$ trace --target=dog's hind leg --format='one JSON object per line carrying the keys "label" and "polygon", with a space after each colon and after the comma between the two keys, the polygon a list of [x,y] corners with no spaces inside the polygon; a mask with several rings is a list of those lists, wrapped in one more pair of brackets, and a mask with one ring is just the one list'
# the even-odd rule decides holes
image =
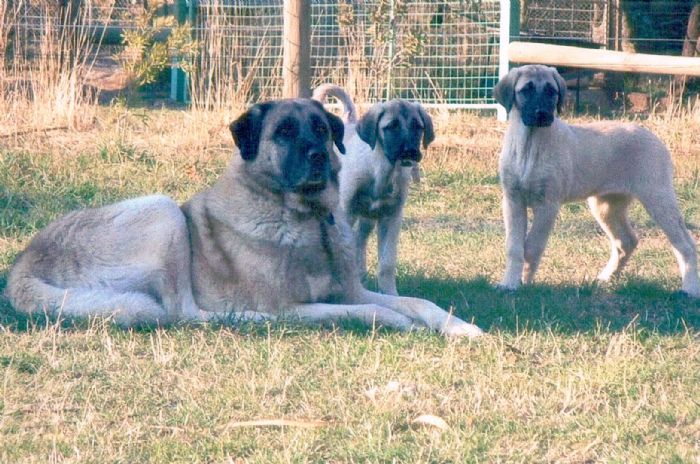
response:
{"label": "dog's hind leg", "polygon": [[698,276],[697,251],[695,243],[686,226],[678,206],[673,188],[669,186],[665,188],[659,188],[652,192],[648,192],[638,197],[651,217],[662,229],[671,243],[674,254],[677,260],[682,278],[682,291],[693,297],[700,297],[700,284]]}
{"label": "dog's hind leg", "polygon": [[638,244],[638,240],[629,222],[628,209],[633,198],[627,195],[608,195],[600,197],[589,197],[587,202],[592,213],[600,226],[609,238],[611,245],[611,255],[606,267],[600,272],[597,278],[602,281],[607,281],[614,275],[618,274],[625,265]]}
{"label": "dog's hind leg", "polygon": [[150,295],[136,291],[128,292],[117,292],[104,288],[87,288],[83,287],[69,288],[62,288],[51,285],[38,278],[31,276],[12,276],[12,280],[8,295],[13,306],[31,314],[45,314],[51,317],[60,318],[85,318],[94,316],[111,318],[115,323],[127,327],[137,325],[166,324],[170,322],[166,310]]}
{"label": "dog's hind leg", "polygon": [[203,319],[201,313],[195,302],[192,289],[191,268],[191,253],[189,233],[184,217],[178,207],[176,210],[171,210],[162,221],[168,224],[168,233],[165,241],[168,246],[159,251],[163,266],[157,272],[157,278],[153,277],[154,293],[158,295],[164,307],[168,312],[169,319],[173,321],[186,320],[195,321]]}

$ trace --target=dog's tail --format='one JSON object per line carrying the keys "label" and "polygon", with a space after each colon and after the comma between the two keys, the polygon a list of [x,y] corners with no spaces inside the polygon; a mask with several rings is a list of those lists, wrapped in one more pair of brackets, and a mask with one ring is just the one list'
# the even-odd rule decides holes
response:
{"label": "dog's tail", "polygon": [[355,106],[352,100],[345,90],[339,86],[334,84],[322,84],[314,90],[312,98],[322,103],[326,103],[327,96],[331,96],[336,98],[344,105],[343,115],[343,119],[346,124],[357,124],[357,114]]}

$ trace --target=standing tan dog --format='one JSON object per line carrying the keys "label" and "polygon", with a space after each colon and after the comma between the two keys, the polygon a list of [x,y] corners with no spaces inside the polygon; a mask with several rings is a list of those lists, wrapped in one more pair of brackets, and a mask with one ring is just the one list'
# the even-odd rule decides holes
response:
{"label": "standing tan dog", "polygon": [[364,290],[358,277],[351,233],[338,210],[338,171],[341,165],[332,145],[344,152],[342,121],[313,100],[297,99],[256,104],[229,126],[241,156],[234,157],[224,175],[210,188],[196,195],[181,208],[165,196],[152,196],[68,214],[41,231],[17,259],[9,275],[7,293],[15,308],[27,312],[48,312],[69,317],[109,315],[124,326],[208,319],[213,315],[233,313],[247,319],[298,318],[305,321],[331,321],[346,317],[402,329],[423,325],[447,335],[478,336],[481,329],[452,316],[428,300],[385,295]]}
{"label": "standing tan dog", "polygon": [[343,157],[340,175],[340,201],[346,220],[353,228],[355,235],[358,269],[363,277],[366,272],[366,249],[369,236],[376,225],[378,230],[378,287],[383,294],[397,295],[396,272],[399,234],[401,229],[403,212],[412,180],[417,181],[419,177],[419,163],[422,158],[421,143],[424,149],[435,139],[431,118],[419,104],[398,99],[376,104],[358,121],[355,108],[351,99],[343,89],[333,84],[324,84],[315,89],[313,98],[323,103],[328,95],[338,98],[344,105],[345,140],[347,154]]}
{"label": "standing tan dog", "polygon": [[[500,160],[500,177],[503,190],[503,210],[506,232],[507,265],[501,287],[511,289],[532,281],[559,209],[562,203],[586,199],[594,216],[611,241],[611,258],[597,278],[606,281],[621,270],[628,260],[638,242],[629,221],[628,208],[633,199],[638,199],[669,238],[680,269],[683,291],[693,297],[700,297],[695,243],[682,220],[672,183],[672,164],[668,150],[658,138],[646,129],[632,124],[602,122],[583,125],[569,125],[555,117],[555,110],[561,111],[566,89],[565,82],[554,68],[538,65],[529,65],[511,70],[495,87],[494,96],[508,111],[510,122],[505,135]],[[527,230],[527,208],[533,209],[533,225]]]}

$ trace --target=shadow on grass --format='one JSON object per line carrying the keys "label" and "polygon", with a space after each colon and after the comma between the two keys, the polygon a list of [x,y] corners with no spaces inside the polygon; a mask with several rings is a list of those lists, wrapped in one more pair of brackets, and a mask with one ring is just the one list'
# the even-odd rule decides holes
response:
{"label": "shadow on grass", "polygon": [[[523,287],[516,292],[504,292],[494,289],[492,283],[485,279],[464,280],[427,278],[419,275],[409,275],[399,279],[399,290],[402,295],[421,297],[432,301],[444,308],[453,310],[457,316],[474,323],[488,331],[496,330],[515,333],[521,331],[550,331],[561,334],[587,332],[599,330],[619,331],[633,323],[665,335],[700,330],[700,300],[690,298],[678,292],[669,292],[653,282],[642,280],[633,280],[619,286],[600,286],[592,284],[578,286],[537,284]],[[30,316],[15,311],[6,299],[0,297],[0,325],[9,330],[22,332],[34,328],[41,328],[54,323],[43,316]],[[270,329],[267,324],[235,323],[228,325],[231,330],[248,335],[268,336]],[[375,336],[375,331],[358,322],[346,321],[338,325],[339,330],[361,336]],[[283,322],[284,334],[292,336],[300,331],[317,330],[309,326]],[[62,321],[62,327],[80,329],[87,326],[87,321]],[[7,271],[0,273],[0,295],[5,290],[7,275]],[[154,328],[142,328],[137,331],[151,332]],[[379,333],[391,333],[389,329],[381,329]]]}
{"label": "shadow on grass", "polygon": [[656,282],[639,279],[625,279],[624,283],[614,284],[551,285],[545,284],[535,284],[521,287],[517,292],[507,292],[496,290],[493,283],[485,279],[466,280],[460,279],[434,279],[416,275],[403,277],[399,283],[399,293],[429,299],[444,308],[453,308],[456,315],[485,329],[515,332],[525,329],[538,331],[543,330],[561,333],[587,332],[601,328],[614,331],[623,329],[632,323],[663,333],[678,333],[687,330],[700,330],[700,299],[693,299],[679,292],[669,292]]}

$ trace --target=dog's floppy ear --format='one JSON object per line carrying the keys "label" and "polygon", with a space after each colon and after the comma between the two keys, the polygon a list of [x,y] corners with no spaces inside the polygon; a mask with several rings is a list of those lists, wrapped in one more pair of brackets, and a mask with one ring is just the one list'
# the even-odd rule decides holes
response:
{"label": "dog's floppy ear", "polygon": [[337,116],[329,112],[324,110],[330,124],[333,138],[334,142],[341,154],[345,154],[346,150],[343,143],[344,133],[344,125],[342,120]]}
{"label": "dog's floppy ear", "polygon": [[[331,128],[332,135],[334,142],[341,154],[345,154],[346,150],[343,143],[344,133],[344,125],[343,121],[332,113],[325,110],[322,103],[314,98],[310,100],[324,112]],[[317,90],[324,88],[322,87],[318,87]],[[325,94],[324,97],[325,100]]]}
{"label": "dog's floppy ear", "polygon": [[258,147],[260,139],[260,134],[262,130],[262,125],[265,115],[272,105],[271,101],[264,103],[256,104],[230,124],[229,128],[231,132],[235,143],[239,149],[242,158],[247,161],[252,160],[257,156]]}
{"label": "dog's floppy ear", "polygon": [[363,141],[369,145],[372,150],[375,148],[378,134],[378,123],[383,113],[383,108],[381,103],[375,103],[370,109],[357,123],[356,130],[358,135]]}
{"label": "dog's floppy ear", "polygon": [[429,144],[433,142],[435,138],[435,135],[431,117],[424,109],[419,103],[415,103],[417,109],[424,126],[423,141],[423,147],[427,148]]}
{"label": "dog's floppy ear", "polygon": [[561,114],[564,105],[567,88],[565,80],[563,78],[554,67],[550,67],[551,71],[552,69],[553,76],[558,87],[558,91],[557,112]]}
{"label": "dog's floppy ear", "polygon": [[507,74],[500,79],[493,91],[494,99],[500,104],[505,107],[506,111],[509,112],[513,105],[515,98],[515,86],[519,73],[518,68],[514,68]]}

